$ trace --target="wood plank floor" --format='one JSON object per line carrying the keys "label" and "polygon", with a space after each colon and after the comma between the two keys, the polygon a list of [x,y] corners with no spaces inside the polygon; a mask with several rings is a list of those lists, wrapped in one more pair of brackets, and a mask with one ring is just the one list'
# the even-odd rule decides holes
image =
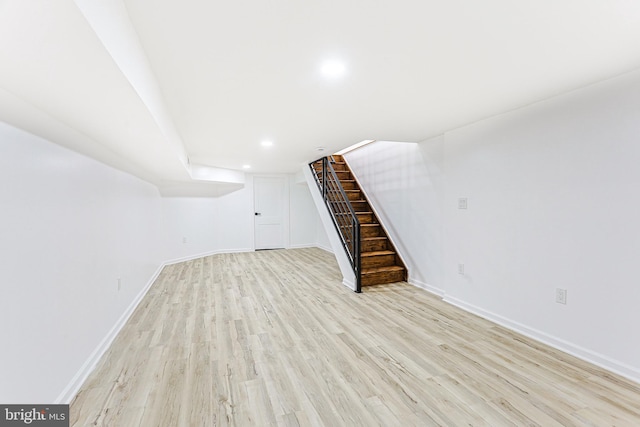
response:
{"label": "wood plank floor", "polygon": [[341,286],[341,277],[333,256],[317,248],[218,255],[166,267],[72,403],[70,425],[122,427],[143,426],[589,426],[640,426],[640,386],[451,306],[428,293],[404,283],[368,288],[358,295]]}

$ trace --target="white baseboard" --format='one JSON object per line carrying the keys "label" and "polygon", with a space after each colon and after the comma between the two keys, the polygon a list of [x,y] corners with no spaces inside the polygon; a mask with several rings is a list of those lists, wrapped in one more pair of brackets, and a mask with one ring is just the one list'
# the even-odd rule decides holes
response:
{"label": "white baseboard", "polygon": [[114,340],[131,316],[160,274],[166,263],[163,263],[155,272],[142,290],[138,293],[134,299],[107,334],[98,345],[62,392],[54,402],[56,404],[70,404],[88,377],[93,371],[103,355],[107,351]]}
{"label": "white baseboard", "polygon": [[334,252],[332,248],[321,245],[315,245],[315,247],[316,247],[332,254],[334,254]]}
{"label": "white baseboard", "polygon": [[218,250],[210,251],[193,255],[172,259],[164,262],[163,265],[164,266],[170,265],[193,260],[210,256],[219,254],[228,253],[236,253],[253,252],[255,249],[247,248],[242,248],[240,249]]}
{"label": "white baseboard", "polygon": [[495,323],[564,352],[631,380],[640,384],[640,370],[636,368],[610,358],[598,353],[553,336],[491,312],[467,303],[451,296],[445,296],[443,300],[466,311],[470,312]]}
{"label": "white baseboard", "polygon": [[342,284],[346,287],[353,291],[357,290],[356,289],[356,287],[355,283],[343,278]]}
{"label": "white baseboard", "polygon": [[314,244],[297,244],[293,245],[290,245],[288,249],[298,249],[313,248],[317,246]]}
{"label": "white baseboard", "polygon": [[255,248],[242,248],[238,249],[225,249],[216,251],[207,256],[219,254],[240,253],[255,252]]}
{"label": "white baseboard", "polygon": [[442,298],[444,297],[444,290],[441,289],[430,285],[415,279],[411,278],[409,278],[407,282],[408,283],[412,285],[422,289],[439,297]]}

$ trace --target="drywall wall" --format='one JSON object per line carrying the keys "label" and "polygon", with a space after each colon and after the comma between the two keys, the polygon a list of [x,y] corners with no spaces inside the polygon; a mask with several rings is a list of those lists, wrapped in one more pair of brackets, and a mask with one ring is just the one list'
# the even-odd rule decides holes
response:
{"label": "drywall wall", "polygon": [[309,189],[302,173],[298,175],[291,175],[289,184],[290,192],[290,234],[291,238],[290,247],[295,248],[304,247],[317,246],[318,235],[321,228],[321,224],[320,219]]}
{"label": "drywall wall", "polygon": [[252,177],[248,175],[244,188],[216,198],[208,197],[168,197],[162,199],[162,215],[165,258],[168,262],[175,262],[223,252],[240,252],[253,250],[253,194]]}
{"label": "drywall wall", "polygon": [[438,137],[420,144],[383,141],[377,141],[343,155],[366,195],[380,222],[384,226],[406,265],[409,273],[409,281],[430,291],[441,295],[443,283],[442,274],[443,256],[442,227],[443,221],[442,214],[443,186],[442,180],[443,150],[442,138]]}
{"label": "drywall wall", "polygon": [[305,172],[309,167],[305,164],[298,173],[292,176],[291,187],[291,209],[292,247],[302,247],[311,246],[318,247],[330,252],[334,252],[319,215],[311,192],[307,182],[307,178]]}
{"label": "drywall wall", "polygon": [[2,265],[2,295],[0,299],[0,321],[3,344],[0,353],[0,401],[4,403],[52,402],[56,400],[136,298],[154,276],[162,261],[158,236],[160,229],[160,200],[157,189],[148,183],[0,122],[0,178],[0,258]]}
{"label": "drywall wall", "polygon": [[254,246],[254,197],[253,176],[247,176],[245,187],[241,190],[217,198],[217,209],[216,230],[218,250],[221,252],[232,252],[253,250]]}
{"label": "drywall wall", "polygon": [[315,243],[314,246],[324,249],[326,251],[333,253],[333,249],[330,242],[329,238],[325,229],[322,225],[321,221],[320,224],[317,228],[315,239]]}
{"label": "drywall wall", "polygon": [[[636,261],[640,253],[640,199],[637,195],[640,182],[640,103],[640,73],[635,72],[445,134],[444,273],[447,300],[496,319],[640,381],[640,342],[634,327],[640,323],[640,287],[637,282]],[[567,305],[555,303],[556,288],[567,289]],[[458,198],[467,198],[468,209],[457,209]],[[464,263],[464,274],[458,274],[458,263]]]}
{"label": "drywall wall", "polygon": [[[634,329],[640,322],[640,288],[637,284],[636,260],[640,254],[640,199],[637,195],[640,182],[640,103],[640,72],[635,72],[448,132],[442,137],[415,144],[375,143],[345,155],[392,235],[400,236],[398,245],[411,269],[409,274],[443,294],[445,300],[640,382],[640,342]],[[567,290],[567,304],[556,303],[557,288]],[[466,199],[467,209],[459,209],[459,199]]]}
{"label": "drywall wall", "polygon": [[170,262],[176,262],[200,256],[205,256],[216,252],[220,249],[216,237],[216,220],[218,208],[217,199],[200,197],[192,198],[184,197],[176,198],[170,197],[161,199],[162,213],[162,232],[164,239],[164,259]]}

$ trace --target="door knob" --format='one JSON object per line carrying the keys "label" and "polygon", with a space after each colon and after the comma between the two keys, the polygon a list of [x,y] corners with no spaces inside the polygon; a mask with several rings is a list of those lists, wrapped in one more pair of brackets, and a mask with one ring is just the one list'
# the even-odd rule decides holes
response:
{"label": "door knob", "polygon": [[254,216],[259,216],[262,214],[258,212],[253,213],[256,215]]}

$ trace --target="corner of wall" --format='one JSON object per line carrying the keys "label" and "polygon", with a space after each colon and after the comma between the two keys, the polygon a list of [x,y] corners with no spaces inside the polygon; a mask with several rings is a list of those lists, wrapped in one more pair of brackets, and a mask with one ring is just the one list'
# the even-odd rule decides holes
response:
{"label": "corner of wall", "polygon": [[409,277],[408,282],[410,284],[426,291],[442,299],[445,295],[445,291],[443,289],[439,288]]}
{"label": "corner of wall", "polygon": [[156,280],[167,263],[163,263],[156,271],[143,288],[123,313],[107,334],[101,341],[54,402],[56,404],[70,404],[79,391],[81,387],[96,367],[102,357],[106,352],[133,313]]}

